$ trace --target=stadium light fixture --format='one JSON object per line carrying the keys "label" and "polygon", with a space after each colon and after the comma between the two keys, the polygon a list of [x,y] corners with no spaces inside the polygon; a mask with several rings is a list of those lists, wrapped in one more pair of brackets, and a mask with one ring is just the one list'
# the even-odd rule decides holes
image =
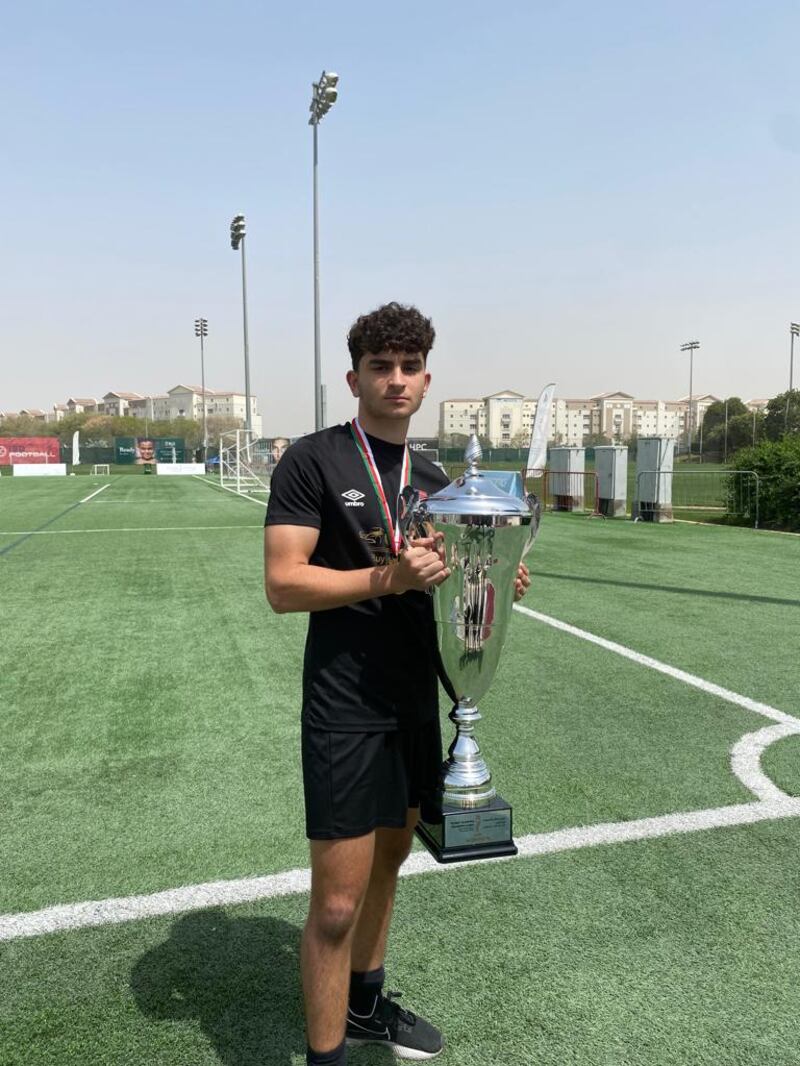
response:
{"label": "stadium light fixture", "polygon": [[233,217],[230,228],[230,234],[231,246],[234,251],[241,249],[243,324],[244,367],[246,409],[245,418],[245,427],[249,435],[252,430],[250,383],[248,325],[245,245],[245,218],[243,214],[238,214]]}
{"label": "stadium light fixture", "polygon": [[208,333],[208,324],[206,318],[197,318],[195,321],[195,336],[200,339],[201,366],[202,413],[203,419],[203,461],[205,465],[207,457],[207,424],[206,393],[204,367],[204,340]]}
{"label": "stadium light fixture", "polygon": [[692,446],[693,414],[693,359],[694,351],[700,347],[700,343],[695,340],[683,344],[680,348],[681,352],[689,351],[690,357],[689,388],[689,402],[687,416],[687,438],[689,455],[691,458]]}
{"label": "stadium light fixture", "polygon": [[312,99],[309,109],[310,113],[309,124],[313,129],[313,223],[314,295],[314,387],[315,431],[324,428],[323,395],[321,380],[320,306],[319,283],[319,223],[318,200],[318,126],[320,121],[338,99],[339,74],[323,71],[318,82],[312,84]]}

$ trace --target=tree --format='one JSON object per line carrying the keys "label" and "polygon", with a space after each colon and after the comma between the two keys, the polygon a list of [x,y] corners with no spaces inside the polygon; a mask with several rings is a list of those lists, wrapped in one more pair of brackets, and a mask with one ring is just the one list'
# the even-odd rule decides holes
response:
{"label": "tree", "polygon": [[702,422],[704,449],[706,440],[710,438],[718,426],[724,427],[727,405],[727,417],[729,422],[734,417],[748,413],[748,409],[740,397],[733,396],[724,401],[716,401],[707,408]]}
{"label": "tree", "polygon": [[582,441],[583,446],[586,447],[607,446],[613,443],[610,438],[600,433],[585,434]]}
{"label": "tree", "polygon": [[24,415],[16,415],[4,419],[0,425],[0,436],[9,437],[36,437],[57,436],[55,424],[42,422],[32,417]]}
{"label": "tree", "polygon": [[730,455],[737,450],[753,444],[755,435],[755,441],[762,439],[764,435],[764,413],[756,411],[738,414],[728,420],[726,437],[725,423],[715,425],[710,433],[706,433],[704,424],[703,441],[703,454],[716,454],[720,456]]}
{"label": "tree", "polygon": [[769,400],[767,404],[764,429],[766,437],[770,440],[780,440],[786,431],[790,434],[800,434],[800,390],[795,389],[790,392],[786,391]]}
{"label": "tree", "polygon": [[800,531],[800,435],[786,435],[777,441],[764,440],[754,448],[750,447],[742,449],[734,456],[730,466],[735,469],[755,471],[759,475],[760,483],[759,507],[761,527],[793,531]]}

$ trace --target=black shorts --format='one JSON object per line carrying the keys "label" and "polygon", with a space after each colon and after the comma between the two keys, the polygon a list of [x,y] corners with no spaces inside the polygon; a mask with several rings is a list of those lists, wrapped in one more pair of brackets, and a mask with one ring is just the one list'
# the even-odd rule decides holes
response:
{"label": "black shorts", "polygon": [[330,732],[302,726],[302,754],[307,836],[311,839],[338,839],[364,835],[378,827],[401,828],[407,824],[407,810],[428,803],[434,797],[442,763],[439,717],[414,729],[385,732]]}

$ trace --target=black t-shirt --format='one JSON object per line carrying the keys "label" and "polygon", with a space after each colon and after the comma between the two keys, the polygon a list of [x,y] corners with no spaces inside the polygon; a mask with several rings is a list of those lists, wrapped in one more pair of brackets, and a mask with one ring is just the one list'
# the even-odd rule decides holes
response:
{"label": "black t-shirt", "polygon": [[[310,613],[303,672],[303,719],[309,726],[334,731],[387,731],[419,725],[438,714],[435,629],[430,598],[426,593],[414,592],[369,599],[348,606]],[[389,541],[376,493],[347,423],[302,438],[287,450],[274,471],[265,525],[303,525],[319,529],[319,539],[309,563],[341,571],[389,564],[391,560]],[[368,437],[395,522],[404,447]],[[439,468],[411,452],[411,485],[429,496],[450,482]]]}

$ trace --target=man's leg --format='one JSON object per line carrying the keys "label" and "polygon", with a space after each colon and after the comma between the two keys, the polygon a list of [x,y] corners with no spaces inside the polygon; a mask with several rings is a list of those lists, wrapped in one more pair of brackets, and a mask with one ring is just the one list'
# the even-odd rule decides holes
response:
{"label": "man's leg", "polygon": [[314,1051],[325,1052],[337,1047],[344,1040],[351,966],[351,947],[354,933],[369,885],[375,850],[375,832],[360,837],[334,840],[311,840],[312,883],[310,907],[301,945],[301,967],[305,1002],[308,1044]]}
{"label": "man's leg", "polygon": [[443,1046],[442,1034],[423,1018],[400,1007],[395,1000],[397,993],[382,996],[383,964],[399,869],[410,850],[419,810],[409,808],[406,829],[376,828],[374,854],[369,881],[353,937],[351,955],[353,971],[351,978],[347,1033],[348,1043],[387,1043],[399,1058],[425,1059],[439,1055]]}
{"label": "man's leg", "polygon": [[352,944],[351,963],[353,971],[360,973],[374,971],[383,965],[399,870],[411,850],[414,830],[419,816],[419,808],[413,808],[408,810],[406,827],[402,829],[378,828],[375,832],[374,852],[368,885],[353,936]]}

